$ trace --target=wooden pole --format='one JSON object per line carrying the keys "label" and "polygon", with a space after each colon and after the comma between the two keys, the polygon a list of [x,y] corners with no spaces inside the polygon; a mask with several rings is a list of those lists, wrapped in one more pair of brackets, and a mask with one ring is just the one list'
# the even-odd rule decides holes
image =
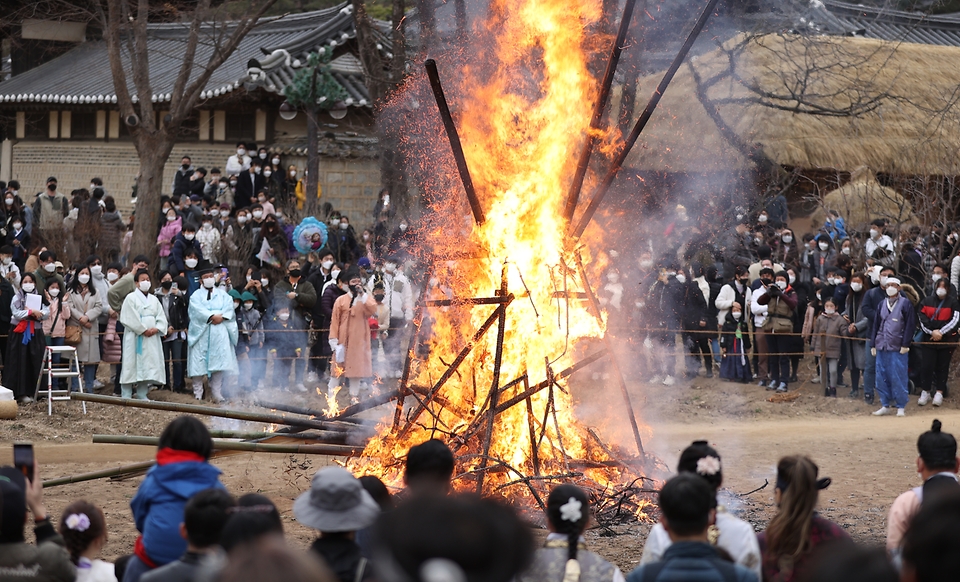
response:
{"label": "wooden pole", "polygon": [[144,471],[155,465],[154,460],[144,462],[83,474],[48,480],[43,482],[43,487],[48,488],[68,484],[103,478],[107,478],[130,473]]}
{"label": "wooden pole", "polygon": [[146,400],[125,399],[117,397],[73,392],[70,399],[120,406],[160,410],[219,417],[269,424],[275,424],[341,432],[348,432],[356,428],[352,426],[340,423],[272,414],[240,411],[188,404],[184,404]]}
{"label": "wooden pole", "polygon": [[[341,456],[359,456],[363,450],[362,446],[337,445],[329,444],[277,444],[233,441],[217,439],[213,439],[214,450],[225,450],[251,452],[263,452],[287,454],[311,454]],[[115,435],[93,435],[93,443],[157,446],[160,437]]]}
{"label": "wooden pole", "polygon": [[[495,431],[496,410],[499,399],[499,384],[502,361],[506,319],[506,303],[499,309],[497,338],[495,352],[488,410],[489,417],[484,440],[483,456],[481,458],[476,491],[477,495],[481,495],[486,472],[485,469],[487,465],[494,429]],[[499,297],[505,298],[508,293],[507,262],[502,265],[501,282]]]}
{"label": "wooden pole", "polygon": [[[497,407],[497,414],[509,409],[519,403],[550,386],[551,382],[549,379],[541,382],[531,387],[503,402]],[[609,351],[605,349],[594,353],[554,375],[554,381],[565,378],[585,367],[608,355]]]}

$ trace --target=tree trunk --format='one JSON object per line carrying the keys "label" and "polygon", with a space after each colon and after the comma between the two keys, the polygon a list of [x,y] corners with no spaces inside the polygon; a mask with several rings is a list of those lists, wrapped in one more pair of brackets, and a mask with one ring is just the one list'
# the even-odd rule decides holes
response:
{"label": "tree trunk", "polygon": [[141,134],[136,143],[140,165],[139,176],[137,180],[137,196],[133,236],[131,247],[131,258],[142,253],[149,257],[152,265],[156,265],[157,249],[156,243],[159,227],[160,198],[170,187],[164,184],[163,172],[165,163],[173,147],[175,140],[165,136],[155,137]]}
{"label": "tree trunk", "polygon": [[307,171],[305,183],[305,191],[304,216],[316,216],[318,212],[318,202],[316,195],[318,185],[319,171],[318,136],[318,110],[314,107],[307,107],[306,111],[307,119]]}
{"label": "tree trunk", "polygon": [[465,0],[455,0],[455,11],[457,31],[457,42],[462,43],[466,41],[467,37],[467,28],[468,24]]}
{"label": "tree trunk", "polygon": [[423,55],[428,54],[430,50],[434,45],[436,38],[436,24],[434,0],[417,0],[420,25],[420,50]]}

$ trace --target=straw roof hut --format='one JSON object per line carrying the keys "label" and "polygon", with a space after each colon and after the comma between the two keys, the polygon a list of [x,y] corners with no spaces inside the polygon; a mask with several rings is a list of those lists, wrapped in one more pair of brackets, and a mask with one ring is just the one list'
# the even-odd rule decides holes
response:
{"label": "straw roof hut", "polygon": [[893,189],[881,185],[871,171],[865,167],[861,167],[854,171],[849,183],[828,193],[823,198],[822,205],[810,217],[810,230],[815,231],[823,224],[827,210],[837,210],[844,219],[848,229],[865,231],[868,224],[874,219],[885,218],[895,225],[911,225],[917,223],[910,202]]}
{"label": "straw roof hut", "polygon": [[[659,107],[625,165],[640,170],[688,173],[700,173],[753,167],[753,163],[724,134],[741,141],[746,148],[755,148],[776,164],[789,167],[851,171],[864,165],[876,172],[905,175],[960,175],[960,93],[960,48],[891,42],[857,37],[817,36],[813,37],[775,34],[751,37],[742,35],[682,66]],[[659,74],[641,80],[640,95],[657,85]],[[698,98],[698,86],[712,106],[709,114]]]}

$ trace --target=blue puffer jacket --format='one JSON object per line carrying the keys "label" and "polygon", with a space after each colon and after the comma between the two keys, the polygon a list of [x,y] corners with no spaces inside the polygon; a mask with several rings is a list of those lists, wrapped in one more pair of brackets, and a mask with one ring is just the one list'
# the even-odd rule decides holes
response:
{"label": "blue puffer jacket", "polygon": [[197,492],[211,488],[225,488],[219,481],[220,469],[206,462],[185,461],[166,464],[159,464],[150,469],[130,504],[137,528],[143,535],[143,546],[149,558],[159,567],[178,559],[186,551],[187,543],[180,535],[179,526],[183,521],[184,509],[187,501]]}
{"label": "blue puffer jacket", "polygon": [[703,542],[679,542],[671,545],[664,553],[661,561],[638,567],[625,577],[627,582],[759,582],[755,573],[748,569],[721,559],[713,546]]}

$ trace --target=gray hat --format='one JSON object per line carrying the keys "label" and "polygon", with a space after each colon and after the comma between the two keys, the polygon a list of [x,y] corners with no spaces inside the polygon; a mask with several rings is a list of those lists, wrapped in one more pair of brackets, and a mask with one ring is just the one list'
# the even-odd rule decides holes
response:
{"label": "gray hat", "polygon": [[329,467],[319,470],[313,477],[310,490],[300,495],[293,504],[293,513],[297,520],[308,527],[325,532],[348,532],[360,530],[372,524],[377,518],[380,512],[379,506],[351,473],[341,467]]}

